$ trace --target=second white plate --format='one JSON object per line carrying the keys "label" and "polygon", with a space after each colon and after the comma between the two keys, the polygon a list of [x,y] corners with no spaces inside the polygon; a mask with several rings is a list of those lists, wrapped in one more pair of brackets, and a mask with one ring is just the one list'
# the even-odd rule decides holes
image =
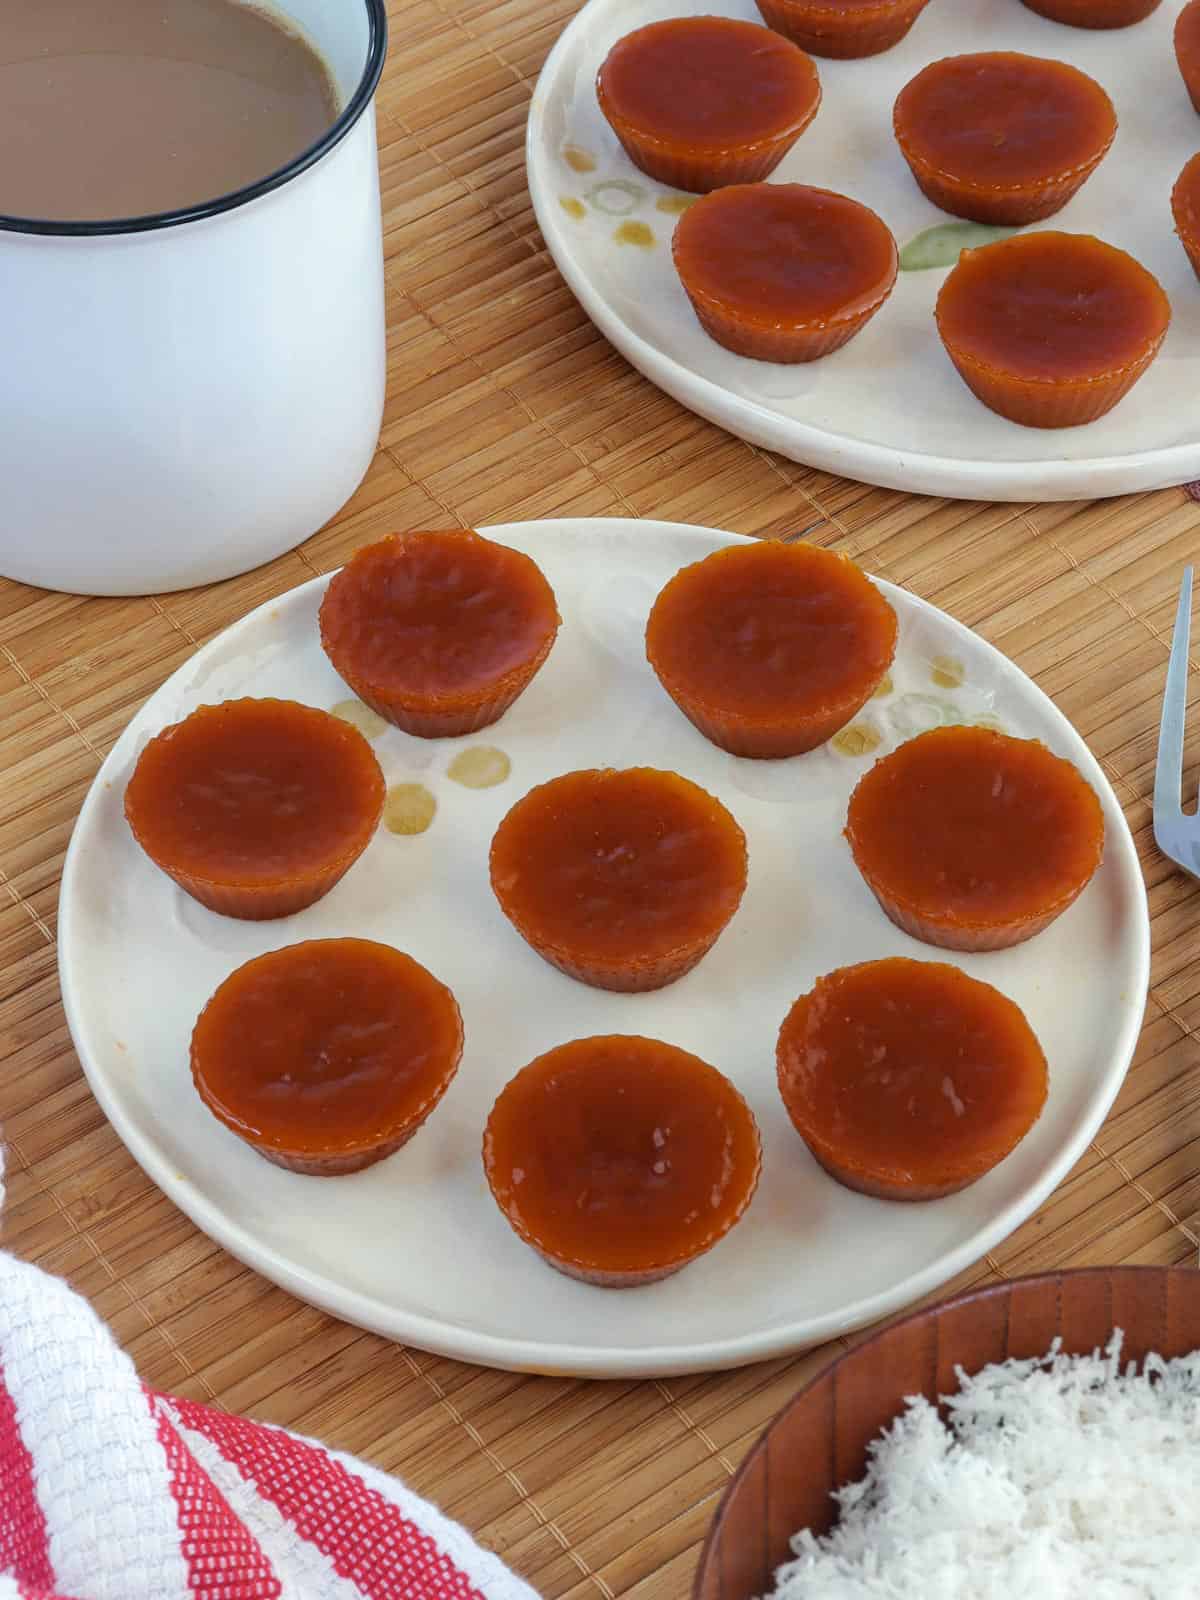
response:
{"label": "second white plate", "polygon": [[1112,151],[1073,201],[1044,227],[1094,233],[1131,252],[1158,276],[1173,303],[1173,323],[1161,354],[1142,382],[1108,417],[1088,427],[1047,432],[1019,427],[991,413],[965,389],[940,347],[931,312],[946,269],[902,272],[891,299],[861,334],[839,353],[811,365],[790,367],[751,361],[724,351],[701,331],[670,264],[671,206],[683,198],[634,169],[599,112],[593,85],[598,67],[617,38],[648,21],[700,11],[762,21],[752,0],[588,0],[551,51],[532,98],[527,135],[527,176],[538,223],[557,265],[589,316],[634,366],[682,403],[731,432],[809,465],[884,486],[931,494],[1006,500],[1076,499],[1158,488],[1200,477],[1200,430],[1194,398],[1200,386],[1200,286],[1173,231],[1169,192],[1184,163],[1200,146],[1200,125],[1175,64],[1171,31],[1184,0],[1166,0],[1146,22],[1125,30],[1092,31],[1051,24],[1015,0],[933,0],[906,40],[889,52],[863,61],[818,61],[825,97],[816,119],[772,177],[842,191],[878,210],[902,246],[929,227],[956,221],[924,200],[891,135],[891,108],[901,87],[933,58],[982,49],[1008,49],[1069,60],[1104,84],[1116,106],[1121,125]]}
{"label": "second white plate", "polygon": [[[210,914],[184,895],[136,848],[123,817],[124,785],[147,738],[202,704],[242,695],[280,695],[331,708],[348,693],[320,649],[316,618],[325,578],[261,607],[204,647],[138,711],[102,768],[80,814],[64,871],[59,925],[61,982],[71,1031],[93,1091],[137,1161],[203,1230],[274,1281],[343,1318],[427,1349],[495,1366],[601,1376],[663,1374],[735,1365],[788,1352],[876,1319],[931,1291],[994,1246],[1035,1209],[1088,1145],[1121,1083],[1137,1035],[1146,991],[1149,941],[1144,889],[1130,834],[1105,777],[1069,724],[1019,670],[974,634],[906,592],[881,584],[902,624],[892,688],[857,719],[864,745],[878,738],[878,754],[934,722],[984,718],[1044,742],[1075,762],[1103,799],[1108,835],[1104,863],[1078,903],[1034,943],[994,955],[943,957],[888,924],[857,874],[841,834],[848,794],[874,754],[846,755],[831,747],[778,764],[737,761],[705,742],[664,695],[644,660],[643,626],[655,593],[679,567],[733,541],[727,533],[648,522],[581,520],[512,525],[487,531],[537,559],[556,591],[564,624],[546,667],[500,724],[471,740],[423,742],[389,728],[374,743],[389,783],[423,782],[438,800],[433,826],[417,838],[380,833],[345,879],[316,907],[280,923],[241,923]],[[738,1082],[762,1127],[764,1179],[745,1220],[709,1256],[662,1284],[617,1294],[571,1281],[546,1266],[514,1236],[488,1194],[479,1153],[484,1120],[503,1083],[539,1052],[575,1036],[624,1031],[663,1037],[710,1060]],[[845,1191],[817,1168],[793,1130],[775,1088],[775,1034],[791,1002],[831,967],[891,954],[950,959],[1009,994],[1024,1008],[1050,1059],[1052,1088],[1043,1117],[1015,1153],[975,1187],[934,1205],[896,1206]],[[196,1015],[222,978],[248,957],[301,939],[350,933],[405,948],[454,989],[463,1010],[467,1050],[448,1096],[408,1148],[361,1175],[307,1179],[266,1164],[205,1112],[191,1085],[187,1045]],[[659,993],[626,997],[580,986],[540,961],[507,924],[490,893],[486,854],[498,820],[530,786],[571,768],[642,763],[679,770],[721,797],[747,831],[751,881],[740,911],[708,957],[686,978]],[[454,783],[446,768],[462,746],[498,746],[513,763],[507,782],[480,792]]]}

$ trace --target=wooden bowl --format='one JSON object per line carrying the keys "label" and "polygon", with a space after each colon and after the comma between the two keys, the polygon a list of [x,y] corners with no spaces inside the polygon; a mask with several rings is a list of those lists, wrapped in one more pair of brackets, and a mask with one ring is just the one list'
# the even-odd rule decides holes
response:
{"label": "wooden bowl", "polygon": [[1067,1354],[1087,1354],[1106,1344],[1114,1327],[1124,1330],[1123,1359],[1140,1359],[1153,1350],[1170,1359],[1200,1348],[1200,1271],[1189,1268],[1119,1267],[1074,1270],[1025,1278],[961,1295],[897,1321],[839,1358],[808,1384],[764,1431],[722,1496],[703,1548],[693,1590],[694,1600],[751,1600],[771,1593],[777,1568],[791,1557],[789,1538],[804,1526],[824,1534],[834,1520],[833,1490],[864,1476],[868,1443],[902,1411],[905,1396],[923,1394],[931,1400],[957,1391],[956,1366],[972,1374],[989,1363],[1044,1355],[1057,1336]]}

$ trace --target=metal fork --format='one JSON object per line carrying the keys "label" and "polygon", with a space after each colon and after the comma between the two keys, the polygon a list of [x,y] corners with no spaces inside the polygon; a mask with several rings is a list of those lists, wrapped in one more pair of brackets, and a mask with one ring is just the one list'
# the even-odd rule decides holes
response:
{"label": "metal fork", "polygon": [[1200,878],[1200,815],[1184,815],[1181,803],[1193,570],[1190,566],[1184,572],[1173,634],[1164,695],[1156,765],[1153,804],[1153,824],[1156,843],[1163,853],[1192,876]]}

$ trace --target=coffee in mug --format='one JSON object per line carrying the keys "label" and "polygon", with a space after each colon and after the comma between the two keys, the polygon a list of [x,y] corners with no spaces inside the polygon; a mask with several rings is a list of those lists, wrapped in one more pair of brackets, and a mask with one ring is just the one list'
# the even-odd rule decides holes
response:
{"label": "coffee in mug", "polygon": [[31,0],[6,7],[0,35],[0,216],[79,221],[136,217],[179,210],[243,189],[288,164],[327,133],[341,110],[330,73],[316,49],[282,16],[237,0]]}

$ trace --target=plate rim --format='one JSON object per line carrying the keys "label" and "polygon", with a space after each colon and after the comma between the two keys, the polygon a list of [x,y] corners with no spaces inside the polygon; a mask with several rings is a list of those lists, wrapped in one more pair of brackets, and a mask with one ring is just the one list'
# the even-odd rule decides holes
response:
{"label": "plate rim", "polygon": [[615,0],[586,0],[558,35],[536,79],[526,121],[525,154],[526,181],[535,218],[555,267],[586,314],[607,340],[647,379],[692,412],[754,445],[775,451],[798,464],[891,490],[963,499],[1011,502],[1092,499],[1178,487],[1200,475],[1200,441],[1114,456],[1098,456],[1069,460],[986,462],[905,450],[828,431],[810,423],[788,419],[757,401],[735,393],[652,345],[614,311],[576,262],[569,245],[570,236],[551,201],[549,178],[543,187],[540,157],[541,129],[562,63],[595,16],[606,12]]}
{"label": "plate rim", "polygon": [[[1120,822],[1105,841],[1133,892],[1136,926],[1132,928],[1134,979],[1126,1020],[1114,1042],[1103,1093],[1048,1164],[1040,1180],[959,1245],[885,1291],[805,1322],[796,1320],[736,1337],[652,1347],[570,1345],[497,1335],[415,1311],[387,1307],[358,1290],[345,1288],[258,1243],[249,1229],[215,1205],[199,1188],[180,1175],[125,1109],[114,1079],[86,1049],[87,1026],[70,967],[84,836],[110,782],[133,721],[177,679],[223,647],[232,632],[330,582],[335,568],[260,603],[217,633],[176,668],[130,716],[92,782],[74,824],[63,867],[58,906],[57,966],[64,1010],[72,1042],[90,1090],[125,1147],[153,1183],[204,1233],[244,1264],[308,1304],[383,1337],[456,1360],[522,1373],[597,1378],[663,1377],[734,1368],[796,1353],[895,1314],[965,1270],[1027,1221],[1062,1182],[1101,1126],[1125,1079],[1142,1027],[1149,983],[1150,929],[1146,889],[1131,830],[1107,775],[1069,719],[1017,664],[967,625],[907,589],[871,575],[884,591],[983,646],[1019,675],[1023,692],[1058,719],[1079,741],[1093,770],[1088,776]],[[532,530],[553,538],[564,528],[602,539],[608,529],[637,527],[640,539],[664,536],[711,547],[713,539],[730,544],[757,542],[753,537],[704,526],[651,519],[567,517],[480,526],[479,531],[496,538]]]}

